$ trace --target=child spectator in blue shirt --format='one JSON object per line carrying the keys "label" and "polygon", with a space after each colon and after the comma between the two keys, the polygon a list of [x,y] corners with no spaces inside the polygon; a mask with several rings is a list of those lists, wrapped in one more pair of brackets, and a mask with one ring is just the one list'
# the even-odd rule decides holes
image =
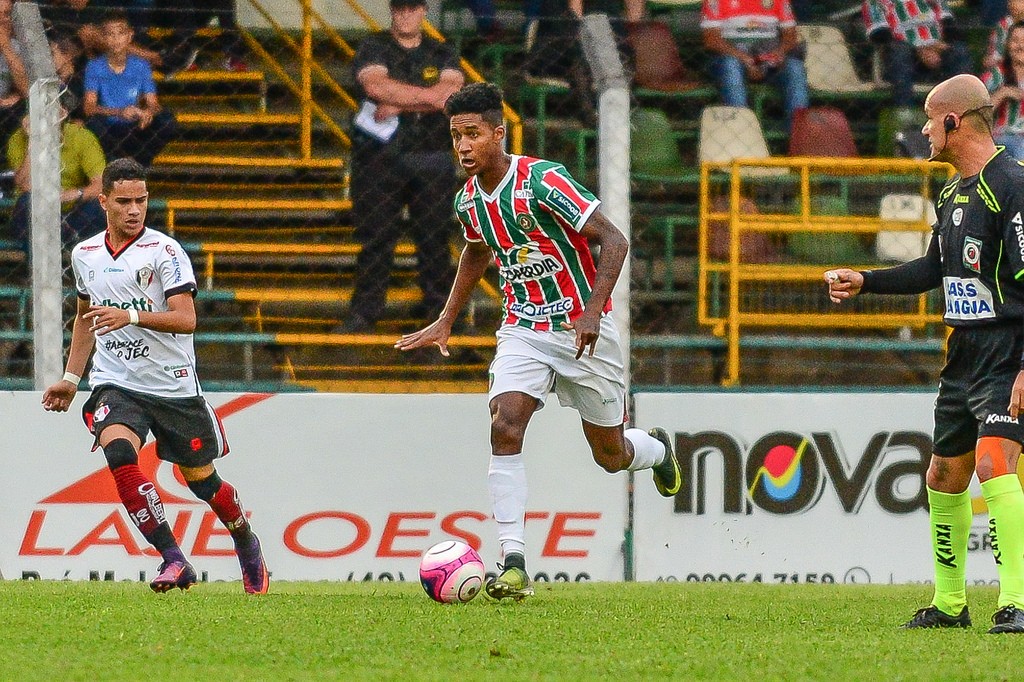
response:
{"label": "child spectator in blue shirt", "polygon": [[105,15],[102,26],[106,42],[106,53],[88,61],[85,72],[83,109],[87,119],[86,125],[99,139],[107,158],[131,157],[145,166],[150,166],[154,158],[177,134],[177,122],[171,113],[160,108],[150,66],[144,59],[128,52],[134,34],[126,14],[120,10],[114,10]]}

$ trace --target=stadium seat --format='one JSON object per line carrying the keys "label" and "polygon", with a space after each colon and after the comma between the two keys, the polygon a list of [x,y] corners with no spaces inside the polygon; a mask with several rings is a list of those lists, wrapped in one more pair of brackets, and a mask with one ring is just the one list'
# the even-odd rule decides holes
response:
{"label": "stadium seat", "polygon": [[888,87],[880,86],[870,81],[862,80],[856,70],[846,41],[841,31],[834,26],[809,24],[799,26],[799,33],[806,46],[806,67],[808,82],[813,94],[828,96],[857,97],[879,97],[889,96]]}
{"label": "stadium seat", "polygon": [[[879,260],[890,262],[901,262],[920,257],[926,252],[931,237],[930,233],[900,230],[882,230],[877,234],[876,245],[876,255]],[[932,224],[936,221],[936,215],[933,203],[920,195],[900,194],[888,194],[883,197],[880,204],[879,218],[884,222],[896,223],[917,222],[923,219]]]}
{"label": "stadium seat", "polygon": [[634,175],[643,178],[647,176],[672,177],[681,176],[687,172],[681,153],[678,147],[671,124],[665,112],[659,109],[647,108],[638,108],[631,113],[631,169]]}
{"label": "stadium seat", "polygon": [[[795,232],[789,235],[789,250],[791,255],[803,263],[810,264],[837,265],[860,265],[870,261],[868,253],[857,234],[838,231],[833,233],[813,232]],[[840,195],[811,195],[811,216],[849,215],[848,201]]]}
{"label": "stadium seat", "polygon": [[761,125],[753,110],[746,107],[737,107],[717,105],[705,107],[701,114],[698,150],[699,162],[728,162],[736,158],[766,158],[770,156]]}
{"label": "stadium seat", "polygon": [[627,40],[634,53],[635,59],[635,69],[634,80],[636,88],[649,95],[658,94],[670,97],[714,97],[716,92],[715,88],[701,82],[685,65],[680,55],[678,46],[669,26],[662,21],[645,21],[628,24]]}
{"label": "stadium seat", "polygon": [[877,149],[877,156],[885,157],[927,158],[929,151],[929,143],[920,130],[927,119],[922,110],[909,107],[890,107],[883,110],[879,117]]}
{"label": "stadium seat", "polygon": [[[742,231],[740,238],[740,263],[773,263],[781,260],[781,255],[773,240],[773,236],[764,231]],[[717,261],[729,261],[731,243],[728,220],[713,220],[708,222],[708,254],[711,259]],[[746,196],[740,199],[739,211],[740,215],[756,215],[761,213],[754,201]],[[729,201],[727,197],[720,195],[713,200],[712,211],[716,213],[727,213],[729,209]]]}
{"label": "stadium seat", "polygon": [[[701,114],[698,147],[698,158],[700,163],[710,162],[725,163],[737,158],[758,159],[771,157],[761,125],[754,111],[749,108],[717,105],[705,107]],[[747,168],[742,172],[746,176],[775,176],[789,174],[786,168]]]}
{"label": "stadium seat", "polygon": [[791,156],[857,157],[858,153],[855,142],[847,117],[840,109],[829,106],[816,106],[797,111],[794,117],[788,152]]}

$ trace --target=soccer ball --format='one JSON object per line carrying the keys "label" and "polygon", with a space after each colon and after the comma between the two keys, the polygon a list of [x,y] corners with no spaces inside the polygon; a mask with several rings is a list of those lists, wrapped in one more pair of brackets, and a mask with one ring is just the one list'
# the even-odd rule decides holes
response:
{"label": "soccer ball", "polygon": [[419,572],[421,584],[429,597],[441,603],[469,602],[476,596],[482,587],[485,574],[485,566],[477,552],[463,542],[450,540],[436,544],[425,552],[421,561]]}

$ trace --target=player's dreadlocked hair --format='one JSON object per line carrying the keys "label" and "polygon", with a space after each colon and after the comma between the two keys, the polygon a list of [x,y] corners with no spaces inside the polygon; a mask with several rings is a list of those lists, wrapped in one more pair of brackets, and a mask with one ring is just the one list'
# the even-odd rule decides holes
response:
{"label": "player's dreadlocked hair", "polygon": [[486,82],[479,82],[466,85],[449,97],[445,104],[444,113],[449,117],[459,114],[468,114],[475,113],[480,114],[484,121],[493,127],[497,127],[503,123],[503,93],[496,85]]}
{"label": "player's dreadlocked hair", "polygon": [[138,180],[145,181],[147,178],[147,171],[143,166],[133,159],[125,157],[117,159],[109,163],[105,168],[102,175],[102,190],[104,194],[108,195],[113,191],[114,183],[125,180]]}

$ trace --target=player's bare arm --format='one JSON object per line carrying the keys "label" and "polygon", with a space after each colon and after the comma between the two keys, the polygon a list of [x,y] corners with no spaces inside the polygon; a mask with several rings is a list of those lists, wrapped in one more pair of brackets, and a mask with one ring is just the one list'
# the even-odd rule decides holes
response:
{"label": "player's bare arm", "polygon": [[404,335],[393,345],[396,349],[404,351],[433,345],[437,346],[443,356],[449,357],[447,344],[453,324],[469,299],[473,290],[483,275],[493,257],[490,247],[482,242],[468,242],[462,251],[453,285],[444,309],[438,319],[426,327],[414,333]]}
{"label": "player's bare arm", "polygon": [[[68,360],[66,366],[66,372],[80,377],[84,374],[87,363],[95,345],[95,338],[88,328],[90,323],[84,318],[90,309],[89,301],[79,298],[77,304],[77,312],[74,322]],[[45,410],[50,411],[64,412],[68,410],[78,390],[78,383],[62,379],[46,389],[42,399],[42,404]]]}
{"label": "player's bare arm", "polygon": [[860,272],[846,268],[832,269],[824,273],[824,279],[828,286],[829,299],[834,303],[840,303],[859,294],[864,282],[863,276]]}
{"label": "player's bare arm", "polygon": [[597,262],[593,289],[581,316],[571,323],[563,323],[562,328],[576,331],[577,360],[589,347],[589,355],[593,356],[599,335],[601,314],[610,298],[628,252],[628,241],[619,229],[598,210],[595,210],[579,233],[591,243],[599,245],[601,249]]}
{"label": "player's bare arm", "polygon": [[169,297],[167,301],[169,310],[165,312],[156,312],[141,310],[133,310],[107,306],[90,306],[83,317],[88,324],[89,331],[101,336],[132,324],[132,316],[137,314],[138,320],[136,326],[160,332],[179,334],[192,334],[196,326],[196,314],[192,293],[181,293]]}

